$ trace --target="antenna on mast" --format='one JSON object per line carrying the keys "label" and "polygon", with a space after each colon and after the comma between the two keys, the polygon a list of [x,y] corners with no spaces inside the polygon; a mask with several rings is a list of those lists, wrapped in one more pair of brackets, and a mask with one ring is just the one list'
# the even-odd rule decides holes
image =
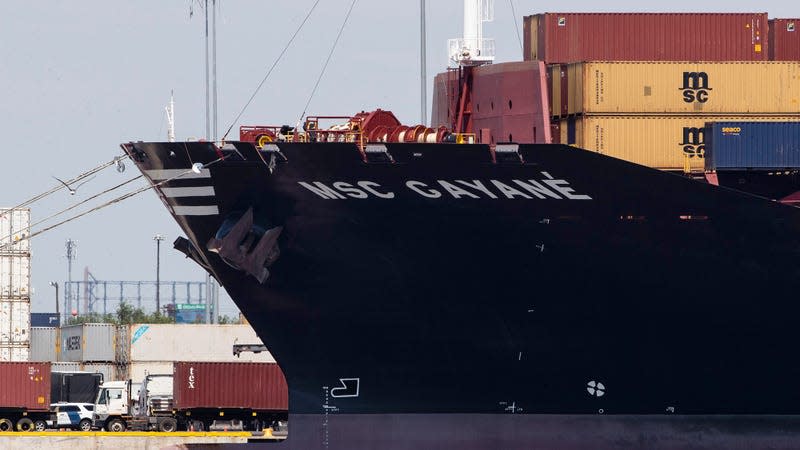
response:
{"label": "antenna on mast", "polygon": [[168,139],[168,142],[175,142],[175,134],[174,111],[174,91],[171,91],[171,96],[169,104],[165,107],[167,115],[168,129],[167,135]]}
{"label": "antenna on mast", "polygon": [[483,39],[483,22],[491,22],[494,18],[494,0],[464,0],[464,24],[463,39],[448,39],[448,54],[451,62],[459,66],[473,66],[493,63],[495,56],[495,46],[494,39]]}

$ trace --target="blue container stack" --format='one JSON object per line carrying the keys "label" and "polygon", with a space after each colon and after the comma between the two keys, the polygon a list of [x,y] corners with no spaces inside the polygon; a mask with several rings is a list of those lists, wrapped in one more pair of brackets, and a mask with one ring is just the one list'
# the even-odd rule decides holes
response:
{"label": "blue container stack", "polygon": [[710,171],[726,171],[731,170],[762,171],[796,169],[800,168],[800,122],[707,122],[705,132],[705,170]]}

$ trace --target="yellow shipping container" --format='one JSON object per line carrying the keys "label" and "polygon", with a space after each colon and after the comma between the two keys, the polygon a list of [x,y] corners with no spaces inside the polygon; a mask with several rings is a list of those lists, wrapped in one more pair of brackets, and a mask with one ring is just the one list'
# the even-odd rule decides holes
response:
{"label": "yellow shipping container", "polygon": [[680,114],[785,114],[800,113],[800,62],[775,61],[771,62],[590,62],[570,64],[567,70],[561,70],[569,79],[560,81],[568,83],[567,104],[568,114],[653,114],[657,113]]}
{"label": "yellow shipping container", "polygon": [[[578,64],[570,64],[564,69],[562,69],[562,73],[566,73],[567,78],[566,82],[568,87],[566,92],[567,110],[568,114],[575,114],[579,111],[583,111],[583,105],[584,94],[583,81],[585,78],[582,73],[584,69],[582,65]],[[562,79],[562,84],[566,81]]]}
{"label": "yellow shipping container", "polygon": [[560,120],[562,144],[567,144],[650,167],[666,170],[683,170],[687,161],[691,170],[702,170],[704,166],[705,136],[704,127],[706,122],[721,121],[800,122],[800,114],[792,116],[584,116]]}
{"label": "yellow shipping container", "polygon": [[551,115],[557,117],[561,115],[561,94],[562,90],[561,85],[561,65],[553,65],[548,67],[550,79],[550,111]]}

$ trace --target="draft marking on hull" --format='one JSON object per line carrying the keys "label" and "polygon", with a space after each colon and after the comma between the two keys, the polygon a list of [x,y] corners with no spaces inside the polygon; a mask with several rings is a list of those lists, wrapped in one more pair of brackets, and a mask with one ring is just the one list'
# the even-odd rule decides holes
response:
{"label": "draft marking on hull", "polygon": [[330,389],[330,393],[331,397],[338,398],[349,398],[358,397],[360,392],[360,378],[340,378],[341,386]]}

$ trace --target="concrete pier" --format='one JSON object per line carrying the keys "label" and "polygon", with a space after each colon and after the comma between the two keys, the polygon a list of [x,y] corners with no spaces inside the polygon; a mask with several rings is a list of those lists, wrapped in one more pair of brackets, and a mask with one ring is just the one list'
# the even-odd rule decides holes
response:
{"label": "concrete pier", "polygon": [[[96,450],[159,450],[163,449],[176,450],[196,448],[202,448],[211,443],[215,448],[228,447],[236,448],[240,446],[230,444],[265,443],[282,439],[270,436],[269,432],[265,435],[255,435],[249,432],[176,432],[172,433],[150,432],[67,432],[49,431],[47,432],[10,432],[0,433],[0,448],[7,450],[28,450],[32,449],[65,450],[87,449]],[[251,446],[240,445],[243,450]]]}

